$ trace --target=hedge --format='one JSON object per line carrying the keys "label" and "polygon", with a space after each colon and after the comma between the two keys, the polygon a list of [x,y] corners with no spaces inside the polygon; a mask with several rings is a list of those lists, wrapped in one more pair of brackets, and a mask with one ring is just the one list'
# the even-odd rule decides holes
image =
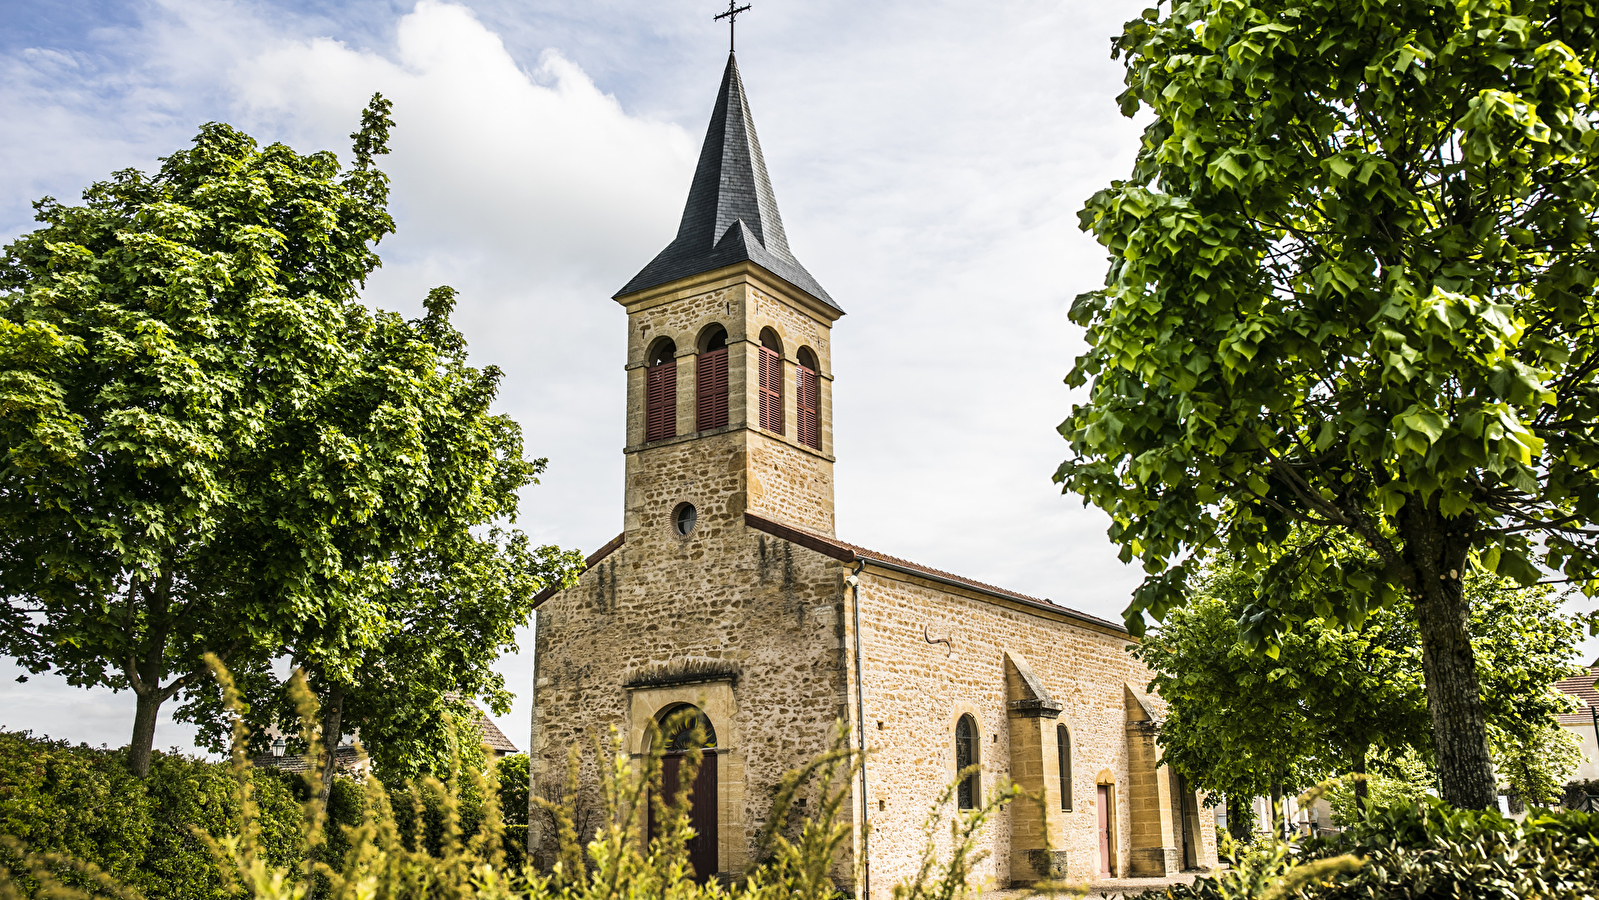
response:
{"label": "hedge", "polygon": [[[197,827],[218,838],[236,833],[239,816],[234,777],[227,765],[172,753],[155,753],[149,778],[141,780],[129,774],[124,752],[32,737],[31,733],[0,730],[0,834],[16,837],[34,852],[55,853],[94,864],[149,900],[222,900],[235,896],[226,890],[213,855],[193,831]],[[268,862],[285,866],[300,858],[303,802],[310,794],[303,776],[256,767],[250,773],[260,817],[261,845]],[[507,810],[506,850],[509,860],[519,865],[524,857],[527,787],[511,782],[499,791],[503,801],[521,805]],[[365,802],[360,782],[342,777],[335,781],[327,814],[333,827],[360,822]],[[441,825],[435,799],[423,791],[422,805],[429,845],[434,844]],[[480,800],[468,789],[461,805],[462,822],[469,834],[481,819]],[[347,838],[340,827],[327,828],[329,851],[337,859],[347,850]],[[499,762],[499,771],[512,778],[527,768],[515,756]],[[0,865],[18,873],[17,859],[0,846]],[[391,791],[391,801],[406,810],[407,788]],[[76,886],[89,887],[84,879],[67,879]],[[35,887],[24,880],[24,894]]]}

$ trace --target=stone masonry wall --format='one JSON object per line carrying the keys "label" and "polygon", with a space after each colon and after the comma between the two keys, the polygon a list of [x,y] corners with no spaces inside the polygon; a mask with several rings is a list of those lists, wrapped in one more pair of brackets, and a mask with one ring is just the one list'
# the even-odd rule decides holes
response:
{"label": "stone masonry wall", "polygon": [[[869,765],[868,792],[871,799],[873,897],[889,897],[892,883],[910,874],[922,847],[922,820],[936,795],[954,777],[954,723],[962,711],[975,715],[982,733],[983,789],[990,792],[998,776],[1006,775],[1011,754],[1004,661],[1007,649],[1022,653],[1063,710],[1057,721],[1068,726],[1073,740],[1072,811],[1050,810],[1051,843],[1068,852],[1068,873],[1075,879],[1097,878],[1098,849],[1096,781],[1107,771],[1116,785],[1116,858],[1124,873],[1132,838],[1128,800],[1129,769],[1125,684],[1141,688],[1150,678],[1145,667],[1125,652],[1128,637],[1050,619],[921,580],[868,567],[862,577],[867,733],[876,752]],[[1011,857],[1011,829],[1020,807],[1004,812],[989,826],[984,845],[992,854],[977,873],[1001,887],[1032,874]],[[924,634],[951,644],[929,643]]]}
{"label": "stone masonry wall", "polygon": [[[636,706],[685,699],[705,709],[718,733],[720,862],[725,873],[745,870],[778,781],[785,772],[826,749],[834,723],[845,713],[841,670],[842,576],[836,563],[743,526],[741,487],[746,432],[729,433],[630,453],[628,528],[624,545],[583,575],[577,586],[550,599],[538,610],[532,759],[536,778],[562,773],[571,746],[584,751],[583,782],[591,791],[598,774],[591,751],[595,734],[635,732],[627,751],[638,752],[636,724],[659,711]],[[697,526],[686,538],[675,533],[670,511],[686,500],[699,509]],[[715,685],[672,679],[708,668],[723,672]]]}

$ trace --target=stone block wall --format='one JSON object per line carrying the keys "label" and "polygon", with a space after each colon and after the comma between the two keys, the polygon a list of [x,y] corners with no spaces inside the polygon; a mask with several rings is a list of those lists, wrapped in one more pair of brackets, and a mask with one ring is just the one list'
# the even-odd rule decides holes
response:
{"label": "stone block wall", "polygon": [[[691,702],[705,710],[718,734],[720,869],[731,875],[745,870],[782,774],[827,749],[835,722],[845,714],[845,685],[842,678],[842,579],[836,563],[713,515],[704,516],[688,539],[679,539],[659,514],[641,515],[623,546],[584,574],[576,587],[554,596],[540,607],[537,620],[532,761],[534,779],[561,775],[573,746],[584,754],[581,770],[588,804],[597,804],[598,765],[593,752],[595,736],[617,732],[629,753],[641,753],[645,722],[675,702]],[[695,495],[710,511],[720,508]]]}
{"label": "stone block wall", "polygon": [[[985,793],[1003,776],[1029,784],[1044,782],[1050,849],[1064,852],[1068,877],[1087,881],[1098,877],[1097,783],[1113,783],[1116,874],[1131,874],[1129,847],[1135,847],[1130,785],[1134,766],[1147,766],[1148,760],[1129,756],[1126,684],[1147,684],[1149,672],[1125,651],[1129,638],[1115,629],[1070,622],[945,585],[869,566],[861,577],[867,733],[875,753],[870,763],[872,895],[888,898],[893,882],[910,875],[923,844],[922,821],[935,796],[954,777],[954,722],[963,711],[975,715],[982,732],[982,782]],[[1058,785],[1052,798],[1047,789],[1054,756],[1053,728],[1014,724],[1007,711],[1006,651],[1022,655],[1062,709],[1057,722],[1068,726],[1072,739],[1071,811],[1059,810]],[[983,839],[990,855],[976,874],[1000,887],[1037,878],[1037,863],[1023,858],[1040,814],[1036,804],[1015,804],[992,821]],[[1040,771],[1010,771],[1010,759],[1040,758]]]}

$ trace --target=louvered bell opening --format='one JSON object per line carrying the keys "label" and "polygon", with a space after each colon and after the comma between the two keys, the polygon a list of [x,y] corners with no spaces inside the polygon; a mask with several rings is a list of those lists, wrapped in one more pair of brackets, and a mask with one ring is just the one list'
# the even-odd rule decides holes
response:
{"label": "louvered bell opening", "polygon": [[646,430],[645,441],[649,442],[676,437],[676,363],[673,359],[645,369],[646,387]]}
{"label": "louvered bell opening", "polygon": [[696,430],[702,431],[727,426],[729,418],[728,376],[728,350],[724,348],[700,354],[697,361],[696,382]]}
{"label": "louvered bell opening", "polygon": [[804,445],[820,451],[821,447],[819,424],[819,379],[816,372],[801,365],[797,370],[796,398],[797,404],[797,425],[798,439]]}
{"label": "louvered bell opening", "polygon": [[784,428],[783,417],[782,374],[782,356],[771,348],[761,347],[759,353],[759,373],[760,427],[766,430],[781,434]]}

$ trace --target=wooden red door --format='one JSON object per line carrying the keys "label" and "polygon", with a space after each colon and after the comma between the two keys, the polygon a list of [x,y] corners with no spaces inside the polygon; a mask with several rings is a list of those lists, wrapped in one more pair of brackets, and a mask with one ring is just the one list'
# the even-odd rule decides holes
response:
{"label": "wooden red door", "polygon": [[[719,872],[719,850],[717,792],[717,754],[707,751],[690,790],[690,823],[697,835],[687,843],[688,856],[697,881],[703,883]],[[682,754],[668,754],[662,758],[663,786],[669,791],[677,789]],[[653,836],[658,829],[651,809],[650,832]]]}
{"label": "wooden red door", "polygon": [[1110,825],[1110,809],[1111,797],[1109,785],[1099,785],[1097,789],[1097,808],[1099,839],[1099,871],[1101,876],[1109,878],[1111,874],[1110,857],[1111,840]]}

